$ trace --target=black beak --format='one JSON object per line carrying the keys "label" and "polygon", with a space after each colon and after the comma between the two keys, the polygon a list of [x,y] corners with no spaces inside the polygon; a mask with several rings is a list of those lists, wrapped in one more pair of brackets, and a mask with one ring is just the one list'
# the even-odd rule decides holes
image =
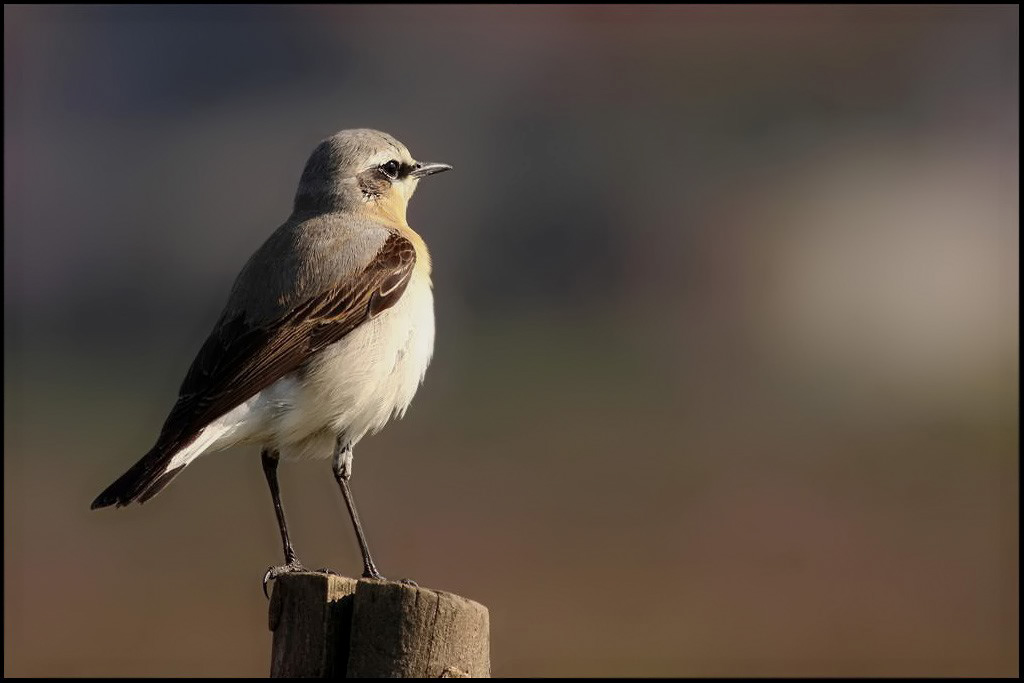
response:
{"label": "black beak", "polygon": [[445,171],[451,170],[453,166],[444,163],[428,162],[417,162],[409,174],[411,177],[420,178]]}

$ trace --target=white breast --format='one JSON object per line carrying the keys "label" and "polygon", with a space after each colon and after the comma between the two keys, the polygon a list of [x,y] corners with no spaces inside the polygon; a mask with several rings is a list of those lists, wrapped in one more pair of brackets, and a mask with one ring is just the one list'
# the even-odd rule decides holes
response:
{"label": "white breast", "polygon": [[427,277],[415,273],[405,292],[394,306],[359,327],[308,364],[302,377],[285,378],[293,398],[290,407],[279,412],[274,429],[274,441],[280,445],[322,450],[322,444],[303,444],[313,436],[318,441],[328,438],[332,444],[338,434],[344,434],[352,445],[366,434],[378,431],[393,417],[402,417],[423,379],[433,351],[435,329],[431,286]]}
{"label": "white breast", "polygon": [[342,433],[352,446],[365,435],[380,430],[390,419],[404,414],[423,379],[432,355],[435,334],[432,291],[428,276],[415,272],[406,290],[395,305],[361,326],[308,362],[302,371],[287,375],[220,418],[203,430],[196,442],[176,456],[174,464],[186,464],[202,453],[242,444],[257,444],[279,449],[284,457],[310,456],[330,457],[336,438]]}

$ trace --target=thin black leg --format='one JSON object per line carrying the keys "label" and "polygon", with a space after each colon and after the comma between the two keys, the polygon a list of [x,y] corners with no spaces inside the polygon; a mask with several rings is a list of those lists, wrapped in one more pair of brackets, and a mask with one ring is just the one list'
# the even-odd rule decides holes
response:
{"label": "thin black leg", "polygon": [[285,516],[280,498],[279,484],[277,477],[277,469],[279,461],[279,452],[268,449],[264,449],[261,454],[263,468],[271,494],[282,540],[286,565],[296,562],[296,555],[289,537]]}
{"label": "thin black leg", "polygon": [[335,478],[340,488],[353,523],[362,555],[364,567],[362,576],[366,578],[381,579],[385,578],[378,572],[371,556],[348,482],[352,469],[352,447],[344,442],[343,437],[339,436],[336,443],[332,467]]}
{"label": "thin black leg", "polygon": [[280,493],[277,475],[277,469],[279,461],[279,452],[275,450],[265,449],[261,452],[262,465],[272,498],[282,540],[285,559],[285,565],[268,568],[263,579],[263,591],[267,595],[267,585],[270,580],[286,573],[305,571],[303,565],[299,562],[289,537],[285,516],[280,498]]}

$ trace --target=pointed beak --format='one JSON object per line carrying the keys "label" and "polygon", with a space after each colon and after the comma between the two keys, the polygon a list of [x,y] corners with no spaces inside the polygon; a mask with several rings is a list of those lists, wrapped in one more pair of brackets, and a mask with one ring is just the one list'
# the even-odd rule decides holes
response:
{"label": "pointed beak", "polygon": [[420,178],[445,171],[451,170],[453,166],[444,163],[428,162],[417,162],[409,175],[416,178]]}

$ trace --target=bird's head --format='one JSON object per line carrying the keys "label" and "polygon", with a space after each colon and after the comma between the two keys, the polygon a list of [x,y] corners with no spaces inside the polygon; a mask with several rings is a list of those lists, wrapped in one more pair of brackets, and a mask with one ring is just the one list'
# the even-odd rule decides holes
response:
{"label": "bird's head", "polygon": [[451,169],[450,165],[432,162],[419,162],[414,159],[405,145],[386,133],[370,129],[351,129],[341,131],[321,142],[313,151],[307,162],[300,181],[295,202],[295,211],[328,212],[350,210],[354,211],[367,210],[405,221],[406,208],[421,178]]}

